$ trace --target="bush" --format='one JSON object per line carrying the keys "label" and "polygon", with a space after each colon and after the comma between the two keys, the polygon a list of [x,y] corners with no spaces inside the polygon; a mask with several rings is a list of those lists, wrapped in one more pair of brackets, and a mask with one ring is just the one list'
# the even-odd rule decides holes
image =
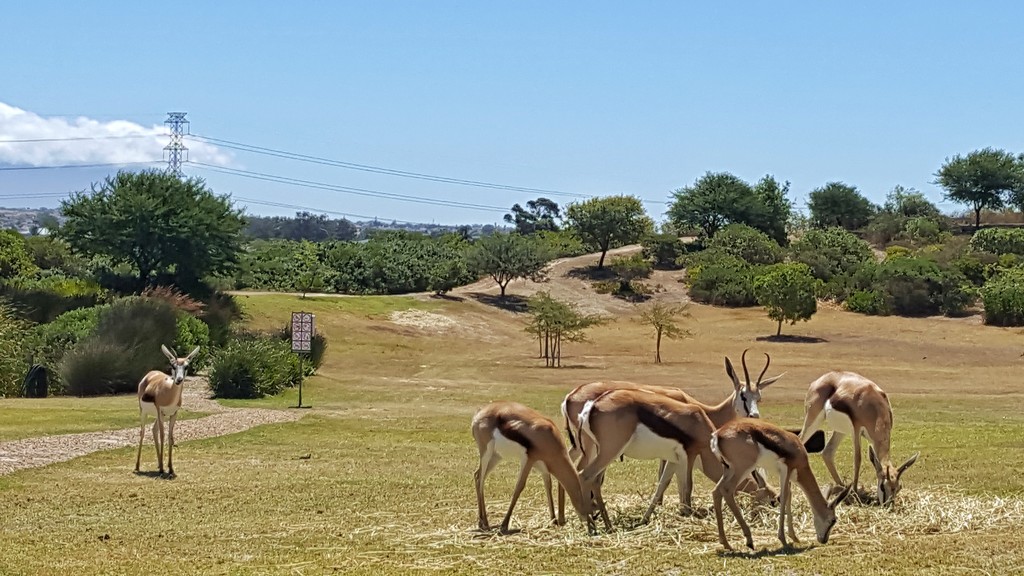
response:
{"label": "bush", "polygon": [[65,389],[59,368],[65,354],[96,331],[100,311],[106,306],[98,306],[89,308],[81,308],[63,313],[50,323],[37,325],[29,331],[26,345],[30,364],[40,364],[46,368],[49,376],[48,382],[50,395],[62,394]]}
{"label": "bush", "polygon": [[739,258],[751,264],[772,264],[780,262],[783,256],[783,252],[781,246],[766,234],[762,232],[744,224],[730,224],[718,231],[709,241],[707,245],[708,249],[720,251]]}
{"label": "bush", "polygon": [[945,229],[944,222],[937,221],[935,218],[919,216],[907,220],[904,224],[902,232],[902,236],[917,244],[941,242],[949,237],[949,233]]}
{"label": "bush", "polygon": [[985,228],[975,232],[970,241],[970,247],[976,251],[987,252],[999,255],[1006,254],[1013,254],[1024,257],[1024,228]]}
{"label": "bush", "polygon": [[303,378],[299,371],[299,362],[297,356],[291,352],[289,344],[279,338],[257,335],[244,335],[230,341],[227,346],[214,356],[209,376],[210,385],[216,398],[257,398],[280,393],[285,387],[297,384]]}
{"label": "bush", "polygon": [[227,343],[231,335],[231,327],[234,322],[243,318],[242,310],[233,296],[223,293],[215,293],[205,303],[205,309],[199,318],[208,325],[210,345],[214,347],[222,347]]}
{"label": "bush", "polygon": [[814,277],[827,282],[836,276],[851,274],[866,262],[873,261],[873,254],[869,245],[850,232],[840,227],[833,227],[825,229],[811,229],[790,245],[790,255],[794,261],[806,264],[810,269]]}
{"label": "bush", "polygon": [[812,276],[809,266],[801,263],[781,263],[764,267],[754,278],[753,285],[755,296],[758,303],[766,308],[769,318],[778,322],[777,336],[781,335],[782,322],[788,321],[791,325],[801,320],[806,321],[817,311],[817,301],[815,295],[817,280]]}
{"label": "bush", "polygon": [[690,288],[690,296],[696,301],[715,305],[739,307],[756,305],[753,284],[755,269],[740,258],[707,250],[689,260],[691,264],[688,268],[687,278]]}
{"label": "bush", "polygon": [[66,353],[61,360],[58,369],[59,378],[63,384],[63,393],[79,396],[90,396],[131,392],[137,390],[137,383],[150,368],[139,371],[139,366],[132,354],[121,345],[98,338],[88,338]]}
{"label": "bush", "polygon": [[686,244],[674,233],[649,234],[642,242],[643,257],[653,262],[653,266],[658,269],[677,269],[681,267],[679,260],[687,251]]}
{"label": "bush", "polygon": [[924,258],[908,256],[887,259],[875,269],[875,287],[887,294],[889,304],[893,313],[906,316],[920,316],[942,313],[951,315],[960,313],[974,301],[974,292],[965,276],[953,270],[942,270],[935,261]]}
{"label": "bush", "polygon": [[875,290],[859,290],[852,293],[844,302],[844,306],[847,310],[858,313],[870,315],[889,315],[889,307],[886,297],[882,292]]}
{"label": "bush", "polygon": [[191,360],[189,368],[190,372],[198,372],[208,365],[211,353],[210,346],[209,327],[201,320],[190,314],[179,312],[177,316],[176,329],[176,335],[173,345],[173,350],[179,354],[186,355],[197,346],[201,348],[196,356]]}
{"label": "bush", "polygon": [[95,283],[77,278],[66,277],[62,274],[45,274],[37,278],[21,277],[10,280],[0,287],[0,291],[12,304],[22,317],[34,323],[45,323],[50,322],[60,315],[70,310],[94,306],[103,298],[103,290]]}
{"label": "bush", "polygon": [[984,307],[984,320],[985,324],[1001,326],[1019,326],[1024,325],[1024,270],[1020,269],[1004,270],[987,282],[981,289],[981,295]]}
{"label": "bush", "polygon": [[25,361],[24,349],[25,327],[22,321],[17,318],[11,308],[4,303],[0,303],[0,397],[21,396],[23,379],[27,372],[29,366]]}

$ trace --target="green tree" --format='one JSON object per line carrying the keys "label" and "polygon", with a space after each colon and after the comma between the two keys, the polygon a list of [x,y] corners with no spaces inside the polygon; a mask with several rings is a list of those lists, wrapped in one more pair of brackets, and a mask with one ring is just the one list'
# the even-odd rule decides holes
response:
{"label": "green tree", "polygon": [[707,243],[707,250],[715,250],[738,257],[751,264],[759,265],[776,263],[782,260],[783,254],[782,248],[771,238],[765,233],[744,224],[729,224],[718,231]]}
{"label": "green tree", "polygon": [[764,271],[754,278],[754,292],[758,303],[766,308],[769,318],[778,322],[777,336],[781,335],[782,322],[787,321],[792,325],[801,320],[806,321],[817,311],[817,304],[815,290],[817,282],[806,265],[801,263],[781,263],[766,267]]}
{"label": "green tree", "polygon": [[505,296],[507,286],[514,278],[538,278],[550,257],[550,252],[545,243],[533,238],[514,233],[497,233],[479,238],[467,252],[467,263],[470,270],[479,275],[490,275],[499,286],[501,298]]}
{"label": "green tree", "polygon": [[913,188],[906,188],[897,184],[887,195],[882,208],[884,212],[908,218],[922,217],[941,218],[940,210],[920,192]]}
{"label": "green tree", "polygon": [[679,326],[678,322],[680,318],[690,318],[691,316],[688,310],[688,302],[678,306],[672,306],[658,302],[654,302],[641,312],[641,321],[654,328],[656,336],[656,346],[655,363],[661,363],[660,347],[663,337],[674,339],[683,338],[691,336],[692,332]]}
{"label": "green tree", "polygon": [[306,293],[324,289],[325,282],[325,270],[320,258],[318,245],[308,240],[302,240],[293,256],[293,264],[294,268],[292,272],[296,284],[302,293],[301,298],[305,298]]}
{"label": "green tree", "polygon": [[561,218],[561,210],[557,203],[549,199],[541,197],[535,200],[528,201],[525,209],[518,203],[514,204],[510,213],[504,215],[504,221],[515,224],[517,233],[528,235],[543,231],[556,232],[559,228],[557,220]]}
{"label": "green tree", "polygon": [[789,183],[781,184],[771,176],[766,176],[754,187],[736,176],[726,172],[714,173],[708,172],[695,181],[693,185],[676,190],[673,194],[673,200],[667,212],[670,222],[678,229],[699,228],[704,238],[710,238],[721,228],[732,223],[746,224],[767,234],[780,244],[786,243],[786,225],[791,213],[791,204],[786,197]]}
{"label": "green tree", "polygon": [[1008,203],[1024,210],[1024,160],[1005,151],[989,147],[969,153],[965,156],[956,155],[952,159],[948,159],[935,175],[935,182],[945,190],[945,198],[958,203],[969,205],[975,214],[975,228],[980,228],[980,213],[984,209],[998,210]]}
{"label": "green tree", "polygon": [[603,268],[606,252],[612,248],[636,242],[653,231],[653,221],[646,214],[640,199],[632,196],[624,196],[620,195],[589,199],[583,202],[570,204],[567,210],[566,219],[567,226],[589,247],[601,251],[598,268]]}
{"label": "green tree", "polygon": [[151,284],[158,273],[173,273],[178,284],[186,289],[195,287],[208,274],[230,273],[237,264],[245,219],[240,210],[234,210],[228,197],[217,196],[198,178],[183,179],[168,173],[153,170],[140,172],[121,171],[98,185],[94,184],[91,193],[77,192],[60,204],[66,220],[58,233],[74,251],[88,255],[106,255],[114,261],[133,265],[140,284]]}
{"label": "green tree", "polygon": [[29,272],[35,268],[26,239],[15,230],[0,230],[0,280],[8,279]]}
{"label": "green tree", "polygon": [[808,205],[811,216],[812,225],[821,228],[839,226],[848,230],[855,230],[867,225],[877,210],[875,206],[854,187],[840,182],[829,182],[825,186],[815,189],[809,195]]}

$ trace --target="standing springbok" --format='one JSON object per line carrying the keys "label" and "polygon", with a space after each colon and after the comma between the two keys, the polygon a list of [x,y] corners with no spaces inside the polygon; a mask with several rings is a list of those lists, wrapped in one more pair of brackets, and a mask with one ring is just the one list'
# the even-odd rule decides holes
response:
{"label": "standing springbok", "polygon": [[795,542],[799,542],[793,527],[791,504],[792,497],[791,482],[795,473],[797,483],[806,495],[812,509],[817,541],[823,544],[827,543],[830,532],[836,521],[835,508],[851,490],[848,486],[830,502],[825,499],[810,468],[807,451],[796,434],[760,419],[743,418],[726,423],[711,435],[711,449],[726,469],[713,492],[715,514],[720,542],[724,548],[731,549],[724,531],[722,505],[723,497],[739,523],[750,549],[754,549],[753,540],[749,526],[744,520],[735,499],[735,495],[739,482],[744,479],[757,467],[776,468],[780,477],[779,527],[777,536],[784,546],[788,546],[784,526],[787,515],[789,519],[789,536]]}
{"label": "standing springbok", "polygon": [[140,428],[139,441],[135,471],[139,472],[147,416],[153,415],[155,419],[152,431],[158,459],[159,474],[164,475],[163,455],[164,437],[163,419],[168,419],[168,476],[175,476],[173,465],[174,430],[177,413],[182,403],[182,384],[186,376],[190,362],[200,350],[199,345],[186,357],[179,357],[165,346],[161,344],[161,350],[170,362],[171,370],[170,375],[157,370],[149,371],[138,384],[138,396],[140,415]]}
{"label": "standing springbok", "polygon": [[[580,415],[579,437],[583,456],[579,464],[585,464],[580,475],[584,493],[591,493],[607,529],[612,529],[601,491],[604,470],[615,460],[623,456],[639,459],[660,459],[666,462],[656,490],[641,521],[647,523],[673,475],[677,478],[681,513],[688,514],[692,511],[692,469],[698,463],[705,475],[713,481],[718,481],[723,471],[721,464],[711,451],[710,441],[715,428],[708,416],[700,407],[645,390],[618,389],[607,391],[596,399],[586,403]],[[757,484],[748,478],[745,488],[752,493],[757,490]]]}
{"label": "standing springbok", "polygon": [[500,527],[501,533],[507,533],[513,509],[524,487],[531,470],[536,469],[543,477],[546,497],[551,519],[555,519],[551,490],[551,474],[568,493],[577,514],[590,533],[596,532],[589,517],[590,507],[589,500],[584,498],[579,476],[570,459],[559,431],[554,422],[537,411],[518,403],[507,401],[496,401],[480,409],[472,419],[471,430],[480,454],[480,464],[474,475],[478,506],[478,525],[481,530],[490,530],[484,495],[484,488],[486,477],[503,457],[519,459],[520,471],[507,512]]}
{"label": "standing springbok", "polygon": [[[678,401],[695,405],[704,410],[716,428],[727,422],[740,417],[759,417],[758,403],[761,399],[761,391],[781,378],[784,373],[763,380],[770,364],[770,356],[765,352],[766,364],[756,381],[752,383],[745,360],[746,348],[740,356],[745,378],[742,384],[730,359],[725,357],[726,372],[733,384],[733,391],[716,405],[705,405],[681,389],[676,387],[637,384],[625,381],[601,381],[584,384],[574,389],[565,396],[561,408],[570,445],[569,453],[574,462],[578,461],[581,454],[574,431],[579,429],[579,414],[585,404],[610,390],[621,389],[644,390],[664,395]],[[763,491],[759,494],[771,501],[775,499],[775,495],[756,472],[754,477]],[[559,519],[564,520],[564,495],[559,489]],[[658,479],[662,477],[666,463],[663,459],[659,462]]]}
{"label": "standing springbok", "polygon": [[869,458],[876,471],[878,502],[883,505],[891,503],[900,489],[900,478],[907,469],[915,463],[920,453],[916,453],[897,468],[893,466],[890,457],[890,446],[893,421],[891,408],[887,395],[876,383],[857,373],[830,371],[812,382],[805,398],[805,419],[800,435],[801,439],[807,438],[821,427],[823,421],[827,421],[834,432],[822,453],[826,467],[837,485],[844,484],[837,471],[834,460],[838,446],[846,435],[851,435],[853,442],[853,479],[850,485],[859,498],[858,485],[861,461],[861,435],[869,439]]}

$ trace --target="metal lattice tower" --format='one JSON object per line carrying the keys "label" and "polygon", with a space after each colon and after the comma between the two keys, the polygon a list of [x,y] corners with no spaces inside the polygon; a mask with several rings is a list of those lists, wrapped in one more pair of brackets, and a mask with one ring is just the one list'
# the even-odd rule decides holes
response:
{"label": "metal lattice tower", "polygon": [[168,145],[164,147],[165,157],[168,163],[167,171],[179,177],[183,175],[181,168],[182,163],[188,161],[188,149],[183,143],[183,136],[189,133],[189,121],[185,119],[187,112],[168,112],[168,118],[164,123],[170,126],[170,141]]}

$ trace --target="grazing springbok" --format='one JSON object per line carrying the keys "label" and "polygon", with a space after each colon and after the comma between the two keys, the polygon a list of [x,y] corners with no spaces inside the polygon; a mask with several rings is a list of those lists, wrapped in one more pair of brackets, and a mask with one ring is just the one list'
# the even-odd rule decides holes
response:
{"label": "grazing springbok", "polygon": [[[565,396],[561,405],[561,409],[570,446],[569,453],[574,462],[578,461],[581,453],[578,446],[575,432],[579,427],[579,414],[585,404],[610,390],[621,389],[643,390],[662,394],[678,401],[695,405],[703,409],[716,428],[727,422],[740,417],[759,417],[758,403],[761,399],[761,390],[780,379],[784,373],[763,380],[770,364],[770,356],[766,354],[766,365],[756,381],[752,383],[745,360],[745,356],[748,350],[744,349],[740,360],[744,371],[744,383],[741,382],[729,358],[725,357],[726,372],[733,384],[733,390],[725,399],[714,405],[704,404],[679,388],[653,385],[642,385],[624,381],[601,381],[584,384],[574,389]],[[760,493],[771,501],[775,499],[775,495],[759,475],[755,474],[755,478],[764,491]],[[559,493],[559,519],[564,521],[564,497],[560,488]],[[665,461],[659,461],[658,478],[664,473]]]}
{"label": "grazing springbok", "polygon": [[[677,478],[681,513],[685,515],[692,512],[692,476],[694,466],[699,465],[706,476],[713,481],[718,481],[723,471],[721,464],[711,451],[711,438],[715,428],[708,416],[699,406],[678,401],[660,394],[643,390],[618,389],[607,391],[596,399],[586,403],[579,417],[579,437],[582,456],[578,467],[582,465],[581,480],[585,493],[591,493],[607,529],[612,529],[601,492],[605,469],[615,460],[623,456],[639,459],[659,459],[666,462],[656,490],[642,519],[646,524],[674,474]],[[745,488],[751,492],[757,491],[757,484],[747,477]]]}
{"label": "grazing springbok", "polygon": [[568,493],[577,514],[590,533],[596,532],[589,517],[590,509],[589,499],[584,499],[579,476],[569,457],[557,426],[553,421],[537,411],[516,402],[496,401],[480,409],[472,419],[471,430],[480,453],[480,464],[474,475],[478,506],[478,525],[481,530],[490,530],[484,495],[485,479],[502,458],[514,458],[520,460],[520,471],[507,512],[500,527],[501,533],[507,533],[513,510],[531,470],[536,469],[543,477],[546,497],[551,519],[555,520],[551,491],[551,474]]}
{"label": "grazing springbok", "polygon": [[158,459],[159,474],[164,474],[163,456],[164,436],[163,420],[168,418],[168,476],[175,476],[173,465],[174,430],[177,413],[182,403],[182,384],[186,376],[190,362],[200,350],[199,345],[186,357],[179,357],[165,346],[161,344],[161,350],[168,359],[171,367],[170,375],[157,370],[149,371],[138,384],[138,396],[140,415],[140,428],[139,441],[135,471],[139,472],[147,416],[153,415],[155,419],[152,431]]}
{"label": "grazing springbok", "polygon": [[796,434],[763,420],[746,418],[728,422],[711,435],[711,449],[726,469],[713,492],[715,514],[720,542],[724,548],[732,550],[724,531],[722,505],[723,497],[739,523],[750,549],[755,549],[749,526],[744,520],[735,499],[735,495],[739,482],[746,479],[752,470],[758,467],[778,469],[780,480],[779,524],[778,537],[784,546],[788,546],[784,526],[787,515],[789,519],[789,536],[795,542],[799,542],[793,527],[791,504],[792,497],[791,482],[795,473],[797,483],[805,494],[811,506],[817,541],[823,544],[827,543],[830,532],[836,521],[835,508],[851,490],[847,487],[831,501],[827,501],[821,491],[810,467],[806,449]]}
{"label": "grazing springbok", "polygon": [[861,435],[866,436],[869,441],[869,458],[876,471],[878,502],[883,505],[892,503],[900,489],[900,478],[907,469],[915,463],[920,453],[916,453],[898,467],[894,467],[890,459],[890,447],[893,418],[888,396],[876,383],[854,372],[830,371],[812,382],[805,398],[805,419],[800,435],[801,439],[805,439],[820,428],[825,420],[834,431],[822,453],[826,467],[837,485],[844,484],[837,471],[834,460],[838,446],[846,435],[851,435],[853,442],[853,479],[850,485],[859,498],[858,484],[861,462]]}

